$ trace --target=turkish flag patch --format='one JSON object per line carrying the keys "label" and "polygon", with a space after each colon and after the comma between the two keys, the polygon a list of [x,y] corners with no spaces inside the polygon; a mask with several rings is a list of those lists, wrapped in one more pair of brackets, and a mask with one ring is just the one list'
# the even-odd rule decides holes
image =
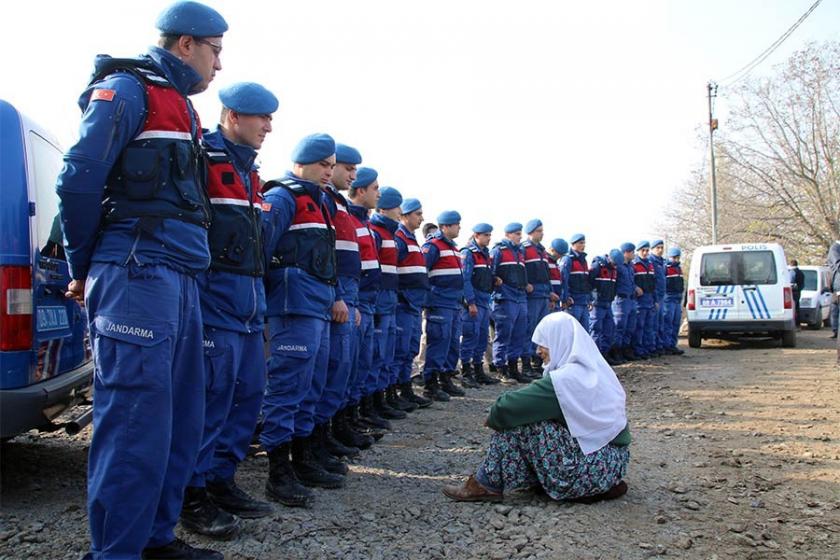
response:
{"label": "turkish flag patch", "polygon": [[109,89],[95,89],[91,96],[91,101],[101,100],[102,101],[113,101],[115,94],[115,90]]}

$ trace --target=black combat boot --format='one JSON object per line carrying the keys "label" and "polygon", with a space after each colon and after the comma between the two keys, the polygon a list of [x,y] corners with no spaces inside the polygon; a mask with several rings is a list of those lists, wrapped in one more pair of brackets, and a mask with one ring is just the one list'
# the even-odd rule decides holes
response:
{"label": "black combat boot", "polygon": [[388,403],[385,397],[385,391],[377,391],[373,396],[373,401],[375,409],[380,416],[389,420],[395,420],[404,419],[408,416],[405,412],[392,408]]}
{"label": "black combat boot", "polygon": [[385,432],[384,430],[375,426],[368,421],[368,419],[362,416],[360,411],[361,405],[357,404],[348,408],[348,421],[351,428],[363,435],[373,438],[374,442],[379,440],[384,436]]}
{"label": "black combat boot", "polygon": [[218,507],[211,499],[204,487],[186,487],[180,519],[181,524],[186,530],[220,540],[229,540],[235,538],[239,533],[241,522],[238,517]]}
{"label": "black combat boot", "polygon": [[210,549],[196,548],[177,538],[174,541],[162,546],[144,548],[141,554],[141,559],[146,560],[224,560],[224,554]]}
{"label": "black combat boot", "polygon": [[617,363],[609,352],[601,352],[602,358],[606,361],[608,365],[613,366],[618,365]]}
{"label": "black combat boot", "polygon": [[[520,359],[522,360],[522,365],[521,376],[529,381],[529,382],[537,379],[541,378],[541,373],[537,373],[533,368],[531,364],[531,358],[528,356],[524,356]],[[541,368],[539,371],[541,372]]]}
{"label": "black combat boot", "polygon": [[400,385],[400,395],[402,399],[415,404],[420,408],[424,408],[428,407],[432,404],[432,400],[423,397],[414,393],[411,381]]}
{"label": "black combat boot", "polygon": [[408,413],[414,412],[418,407],[418,405],[401,397],[397,392],[397,384],[388,387],[386,391],[386,401],[390,407]]}
{"label": "black combat boot", "polygon": [[315,427],[312,434],[308,439],[309,447],[313,457],[324,470],[330,473],[341,475],[345,475],[350,471],[346,464],[328,450],[325,443],[325,434],[327,430],[327,426],[323,424]]}
{"label": "black combat boot", "polygon": [[610,350],[610,354],[617,365],[621,365],[627,362],[623,356],[621,352],[619,347],[613,346]]}
{"label": "black combat boot", "polygon": [[461,385],[466,388],[478,388],[480,385],[478,381],[474,375],[474,368],[470,362],[462,362],[461,379]]}
{"label": "black combat boot", "polygon": [[497,373],[498,371],[497,366],[492,362],[490,362],[488,366],[488,371],[493,373]]}
{"label": "black combat boot", "polygon": [[539,373],[543,372],[543,360],[539,355],[535,355],[531,357],[532,364],[532,368],[535,373]]}
{"label": "black combat boot", "polygon": [[271,515],[275,509],[269,503],[257,500],[249,495],[236,485],[235,480],[232,478],[228,480],[207,481],[207,492],[213,502],[222,509],[241,518],[248,519],[257,519]]}
{"label": "black combat boot", "polygon": [[624,358],[628,361],[635,361],[640,360],[635,354],[631,346],[628,345],[622,348],[622,353]]}
{"label": "black combat boot", "polygon": [[474,377],[478,383],[485,385],[490,385],[497,384],[501,381],[494,377],[488,376],[485,372],[483,368],[483,362],[479,361],[474,363],[473,361]]}
{"label": "black combat boot", "polygon": [[450,400],[449,394],[441,389],[439,382],[439,374],[435,372],[430,374],[430,377],[425,381],[424,388],[424,396],[435,401],[442,402],[446,402]]}
{"label": "black combat boot", "polygon": [[361,420],[366,423],[371,427],[378,429],[387,430],[391,430],[391,425],[389,421],[379,415],[378,411],[374,405],[374,399],[373,395],[369,395],[362,398],[360,412]]}
{"label": "black combat boot", "polygon": [[507,366],[508,370],[508,375],[519,383],[526,384],[531,382],[531,379],[523,375],[518,369],[518,359],[510,359]]}
{"label": "black combat boot", "polygon": [[290,461],[290,444],[286,443],[268,452],[269,464],[269,475],[266,485],[266,496],[270,499],[290,507],[309,507],[314,499],[314,494],[302,485],[295,472]]}
{"label": "black combat boot", "polygon": [[496,366],[500,374],[500,383],[507,385],[512,385],[517,384],[517,380],[511,376],[506,364],[503,364]]}
{"label": "black combat boot", "polygon": [[367,449],[373,444],[373,438],[362,433],[356,431],[351,424],[351,407],[347,407],[337,413],[333,420],[332,425],[333,436],[339,441],[349,447],[354,447],[362,450]]}
{"label": "black combat boot", "polygon": [[360,449],[354,446],[349,446],[334,437],[332,425],[333,422],[329,421],[324,424],[322,436],[322,442],[327,451],[337,457],[343,457],[352,458],[357,457],[360,453]]}
{"label": "black combat boot", "polygon": [[465,396],[465,391],[453,384],[451,379],[454,373],[455,372],[442,372],[439,376],[439,382],[442,390],[451,396],[461,397]]}
{"label": "black combat boot", "polygon": [[332,489],[340,488],[344,486],[345,479],[342,475],[330,472],[324,469],[315,454],[312,445],[312,436],[305,438],[293,438],[291,446],[291,464],[300,482],[305,486]]}

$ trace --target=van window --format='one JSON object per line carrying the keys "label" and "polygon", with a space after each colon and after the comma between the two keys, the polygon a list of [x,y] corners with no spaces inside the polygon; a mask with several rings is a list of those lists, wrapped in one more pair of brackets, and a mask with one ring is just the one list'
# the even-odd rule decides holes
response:
{"label": "van window", "polygon": [[732,252],[710,253],[704,254],[701,261],[701,273],[700,282],[701,286],[748,285],[776,284],[777,279],[775,259],[772,251],[748,251],[746,252]]}
{"label": "van window", "polygon": [[[42,254],[48,244],[61,246],[60,230],[57,226],[58,206],[58,199],[55,189],[56,180],[63,166],[62,152],[56,147],[37,133],[30,131],[30,141],[33,160],[36,212],[38,249]],[[54,239],[58,233],[58,240]]]}
{"label": "van window", "polygon": [[816,291],[818,286],[818,270],[802,270],[805,279],[804,284],[803,290],[808,291]]}

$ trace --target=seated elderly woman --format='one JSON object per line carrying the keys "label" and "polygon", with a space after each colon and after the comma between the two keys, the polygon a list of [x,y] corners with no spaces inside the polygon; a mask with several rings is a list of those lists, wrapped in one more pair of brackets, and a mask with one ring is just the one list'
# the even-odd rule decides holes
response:
{"label": "seated elderly woman", "polygon": [[590,336],[570,314],[553,313],[543,319],[536,328],[532,338],[544,363],[545,377],[519,390],[507,392],[500,396],[490,411],[486,425],[494,430],[486,457],[476,472],[462,486],[445,486],[442,493],[455,501],[500,501],[505,493],[517,490],[541,487],[552,499],[588,503],[620,497],[628,490],[623,480],[629,460],[630,435],[625,410],[625,393],[614,372],[604,360]]}

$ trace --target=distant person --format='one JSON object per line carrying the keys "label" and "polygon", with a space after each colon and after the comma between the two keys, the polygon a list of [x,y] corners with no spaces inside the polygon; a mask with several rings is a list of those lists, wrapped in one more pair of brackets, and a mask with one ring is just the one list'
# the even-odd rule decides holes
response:
{"label": "distant person", "polygon": [[491,409],[485,424],[494,430],[485,459],[474,474],[462,486],[445,486],[442,493],[455,501],[500,501],[505,494],[517,490],[540,487],[553,499],[588,503],[620,497],[628,490],[623,480],[629,461],[630,434],[626,418],[625,393],[614,372],[605,361],[589,334],[570,313],[553,313],[545,317],[536,328],[533,336],[547,373],[544,377],[521,389],[502,394]]}
{"label": "distant person", "polygon": [[798,262],[795,258],[790,261],[789,268],[790,280],[795,308],[795,323],[798,329],[799,328],[800,320],[800,302],[801,292],[805,282],[804,274],[798,267]]}
{"label": "distant person", "polygon": [[[836,311],[834,311],[838,305],[838,298],[840,298],[840,241],[835,241],[832,245],[828,253],[827,264],[831,273],[831,277],[830,286],[832,291],[833,313],[834,320],[832,324],[833,334],[834,338],[837,338],[838,323]],[[840,339],[838,339],[838,365],[840,365]]]}

